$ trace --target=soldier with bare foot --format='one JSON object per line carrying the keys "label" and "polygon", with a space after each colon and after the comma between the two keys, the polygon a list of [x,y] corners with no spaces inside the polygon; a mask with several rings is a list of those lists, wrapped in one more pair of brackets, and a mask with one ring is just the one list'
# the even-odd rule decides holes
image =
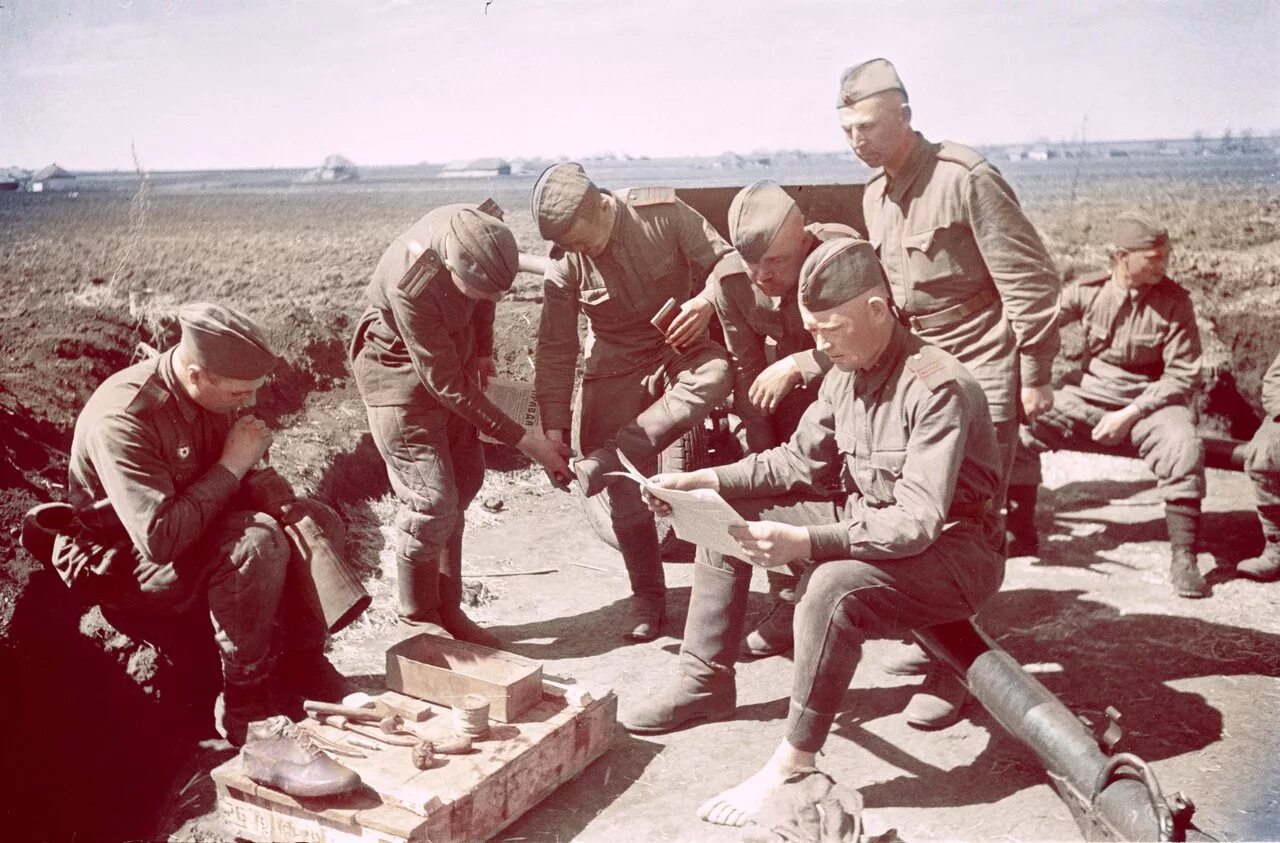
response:
{"label": "soldier with bare foot", "polygon": [[[806,584],[794,620],[795,670],[786,735],[764,767],[741,784],[707,801],[698,811],[702,820],[725,825],[746,825],[792,774],[812,766],[841,706],[866,638],[899,637],[921,627],[970,617],[997,592],[1003,576],[1003,537],[992,501],[1001,483],[1002,463],[985,396],[977,380],[956,358],[916,337],[900,323],[872,245],[852,237],[825,242],[807,258],[800,273],[799,300],[805,326],[834,366],[791,439],[785,444],[723,467],[654,478],[661,487],[686,490],[717,489],[749,523],[730,530],[742,548],[740,559],[700,548],[677,675],[664,689],[627,703],[620,720],[632,733],[661,733],[696,722],[733,716],[737,702],[734,673],[752,568],[800,564]],[[664,503],[645,497],[656,513],[668,512]]]}

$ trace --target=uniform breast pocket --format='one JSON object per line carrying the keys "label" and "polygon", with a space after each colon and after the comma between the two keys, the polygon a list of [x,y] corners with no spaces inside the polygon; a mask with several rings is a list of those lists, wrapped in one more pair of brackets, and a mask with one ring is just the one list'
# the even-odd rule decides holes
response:
{"label": "uniform breast pocket", "polygon": [[1149,332],[1135,332],[1130,339],[1130,357],[1133,363],[1144,365],[1149,365],[1158,363],[1162,361],[1163,336],[1159,333]]}
{"label": "uniform breast pocket", "polygon": [[904,237],[903,242],[908,270],[912,282],[918,285],[937,285],[950,280],[971,275],[980,276],[981,258],[967,228],[958,224],[931,229]]}
{"label": "uniform breast pocket", "polygon": [[867,461],[868,487],[864,494],[884,504],[895,502],[894,487],[901,477],[906,457],[906,450],[893,450],[877,450],[870,455]]}
{"label": "uniform breast pocket", "polygon": [[603,316],[607,318],[615,311],[616,305],[610,291],[604,287],[597,287],[593,288],[584,288],[579,291],[579,299],[582,309],[593,319]]}

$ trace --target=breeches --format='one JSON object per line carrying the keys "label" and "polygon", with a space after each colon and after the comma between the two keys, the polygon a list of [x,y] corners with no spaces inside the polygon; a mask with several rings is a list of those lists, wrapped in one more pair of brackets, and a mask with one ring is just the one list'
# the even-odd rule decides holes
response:
{"label": "breeches", "polygon": [[1254,435],[1246,451],[1245,470],[1254,486],[1258,504],[1258,511],[1264,534],[1269,537],[1280,536],[1280,423],[1274,419],[1267,419]]}
{"label": "breeches", "polygon": [[1015,460],[1012,483],[1019,485],[1037,485],[1042,481],[1038,455],[1049,450],[1077,449],[1093,452],[1097,451],[1141,459],[1156,477],[1158,490],[1165,501],[1195,499],[1203,499],[1205,492],[1204,448],[1195,428],[1195,418],[1191,409],[1181,405],[1166,406],[1138,420],[1131,429],[1128,442],[1115,446],[1100,446],[1092,441],[1091,431],[1105,414],[1120,408],[1101,405],[1086,398],[1078,387],[1068,386],[1055,392],[1055,403],[1052,409],[1021,428],[1019,449]]}

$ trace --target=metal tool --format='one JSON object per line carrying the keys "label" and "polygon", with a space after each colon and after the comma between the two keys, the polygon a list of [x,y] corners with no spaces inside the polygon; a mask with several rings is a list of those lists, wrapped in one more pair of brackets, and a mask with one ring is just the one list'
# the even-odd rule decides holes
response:
{"label": "metal tool", "polygon": [[316,712],[309,712],[309,716],[321,723],[342,730],[349,731],[380,742],[396,746],[415,746],[423,740],[415,734],[404,730],[388,732],[376,727],[352,723],[347,717],[340,715],[327,715]]}

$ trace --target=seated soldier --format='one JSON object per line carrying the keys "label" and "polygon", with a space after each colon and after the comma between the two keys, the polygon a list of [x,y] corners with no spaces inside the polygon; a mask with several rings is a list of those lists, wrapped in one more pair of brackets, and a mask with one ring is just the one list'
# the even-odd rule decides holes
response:
{"label": "seated soldier", "polygon": [[[1002,533],[991,502],[999,487],[1002,462],[984,394],[974,376],[951,355],[925,343],[900,324],[872,245],[857,238],[840,238],[824,243],[806,259],[800,275],[799,302],[805,325],[834,366],[789,442],[728,466],[654,478],[660,486],[673,489],[718,489],[750,523],[730,530],[743,549],[743,561],[699,549],[677,679],[643,699],[631,699],[620,721],[632,733],[656,733],[734,714],[736,699],[734,669],[752,567],[802,563],[808,581],[795,615],[795,670],[786,735],[764,768],[740,785],[706,802],[698,811],[703,820],[742,826],[791,773],[814,764],[851,681],[865,638],[901,636],[916,628],[970,617],[997,592],[1003,577]],[[648,497],[656,512],[667,507]]]}
{"label": "seated soldier", "polygon": [[1205,487],[1204,449],[1197,432],[1192,399],[1200,381],[1201,347],[1192,301],[1186,290],[1164,275],[1170,251],[1168,231],[1142,215],[1129,213],[1116,218],[1109,250],[1111,270],[1067,285],[1060,296],[1060,323],[1081,320],[1085,332],[1081,381],[1055,390],[1054,407],[1023,426],[1009,491],[1010,555],[1033,555],[1039,551],[1035,516],[1041,452],[1092,442],[1124,455],[1140,457],[1155,475],[1165,511],[1171,550],[1170,580],[1176,593],[1187,598],[1205,597],[1209,591],[1197,567],[1195,552]]}
{"label": "seated soldier", "polygon": [[[70,457],[68,496],[76,515],[74,529],[54,541],[53,565],[79,594],[108,608],[146,614],[175,615],[207,602],[222,663],[223,683],[217,727],[232,745],[243,744],[248,723],[276,713],[268,684],[274,634],[278,629],[279,673],[288,690],[310,699],[340,701],[349,686],[323,655],[328,634],[308,562],[292,550],[288,539],[244,481],[267,452],[273,436],[262,420],[244,413],[278,362],[256,325],[241,313],[216,304],[197,303],[180,308],[181,341],[175,348],[112,375],[95,390],[76,422]],[[318,503],[304,501],[322,525],[338,517]]]}
{"label": "seated soldier", "polygon": [[1248,448],[1245,469],[1253,484],[1257,498],[1257,511],[1265,543],[1262,555],[1241,562],[1237,568],[1239,574],[1262,581],[1272,581],[1280,578],[1280,353],[1269,366],[1263,380],[1262,397],[1265,417]]}
{"label": "seated soldier", "polygon": [[474,205],[452,204],[429,211],[385,249],[366,291],[371,305],[359,321],[351,348],[352,365],[374,439],[399,502],[394,542],[398,576],[398,615],[401,635],[430,632],[497,649],[501,640],[471,620],[462,610],[462,546],[466,510],[484,482],[485,459],[478,433],[515,447],[540,464],[557,485],[568,486],[568,447],[526,430],[499,410],[483,393],[486,378],[495,372],[492,356],[495,303],[510,288],[517,271],[519,253],[512,233],[498,218]]}
{"label": "seated soldier", "polygon": [[[736,194],[728,212],[728,232],[735,251],[720,259],[701,296],[709,299],[723,328],[725,343],[733,361],[733,409],[742,422],[748,452],[759,453],[787,441],[814,397],[831,362],[814,349],[814,340],[802,323],[796,290],[802,263],[821,243],[833,238],[857,236],[854,230],[841,224],[819,223],[807,224],[797,204],[776,182],[761,179]],[[768,614],[744,642],[743,656],[760,658],[786,652],[792,647],[792,623],[799,577],[785,567],[768,570],[769,593],[775,598]],[[767,341],[775,345],[776,361],[768,360]]]}
{"label": "seated soldier", "polygon": [[[607,489],[610,518],[632,587],[632,621],[624,637],[635,642],[656,639],[665,615],[666,589],[656,525],[632,481],[611,482],[606,473],[621,469],[616,451],[622,451],[641,471],[655,472],[659,453],[704,419],[729,394],[730,378],[726,352],[705,335],[711,312],[705,301],[689,302],[719,259],[731,250],[707,222],[666,187],[635,188],[612,193],[598,189],[576,163],[548,167],[535,186],[531,205],[542,236],[556,244],[546,275],[536,358],[535,389],[547,435],[563,443],[571,422],[570,405],[579,350],[578,315],[586,314],[588,330],[581,390],[574,428],[575,447],[585,456],[573,465],[584,494],[591,496]],[[682,308],[665,331],[650,321],[672,299]]]}

